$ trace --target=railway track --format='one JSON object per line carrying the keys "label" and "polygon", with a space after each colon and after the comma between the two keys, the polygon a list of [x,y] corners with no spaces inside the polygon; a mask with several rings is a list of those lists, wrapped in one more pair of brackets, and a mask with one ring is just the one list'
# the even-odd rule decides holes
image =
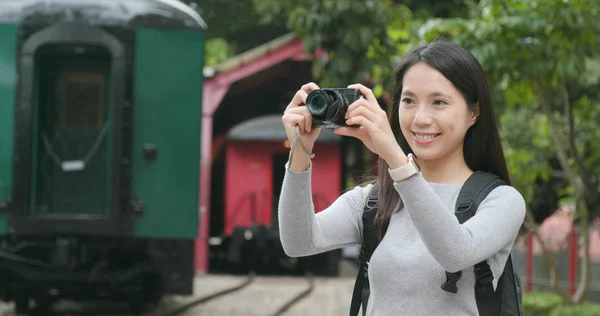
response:
{"label": "railway track", "polygon": [[[298,303],[303,302],[316,288],[312,274],[305,275],[303,279],[280,277],[268,278],[258,277],[253,272],[239,281],[226,281],[227,287],[193,298],[189,301],[184,301],[167,303],[148,314],[141,314],[148,316],[171,316],[214,315],[214,307],[219,309],[218,315],[231,315],[224,311],[223,307],[230,307],[239,311],[237,313],[232,311],[232,315],[280,316],[296,307],[302,309]],[[114,315],[132,316],[129,304],[122,302],[98,303],[89,302],[73,305],[67,304],[66,309],[64,304],[57,309],[50,311],[32,310],[31,316],[41,315],[46,316],[101,316]],[[19,316],[11,306],[0,306],[0,316]],[[220,288],[212,280],[205,284],[205,290],[213,286]],[[306,286],[302,285],[304,279]],[[252,310],[248,314],[247,309]]]}
{"label": "railway track", "polygon": [[[191,309],[197,307],[210,301],[230,295],[232,295],[248,287],[255,282],[256,278],[255,274],[252,273],[247,276],[245,280],[236,285],[201,297],[177,307],[171,311],[159,315],[162,316],[178,316],[183,315]],[[264,316],[280,316],[306,297],[314,290],[314,280],[312,275],[308,274],[304,277],[307,282],[306,288],[297,294],[287,300],[276,308],[272,313]]]}

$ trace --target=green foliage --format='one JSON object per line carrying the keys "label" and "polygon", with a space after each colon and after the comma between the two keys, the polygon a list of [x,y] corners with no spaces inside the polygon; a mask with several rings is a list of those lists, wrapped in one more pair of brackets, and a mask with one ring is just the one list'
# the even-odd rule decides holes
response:
{"label": "green foliage", "polygon": [[462,0],[447,0],[443,1],[435,0],[395,0],[396,3],[403,3],[412,10],[415,19],[428,19],[436,17],[441,17],[445,18],[452,17],[464,17],[468,12],[468,1]]}
{"label": "green foliage", "polygon": [[[528,201],[532,202],[534,194],[535,183],[538,178],[548,180],[550,176],[549,160],[554,153],[546,119],[543,115],[535,111],[528,107],[519,107],[507,112],[499,118],[501,139],[502,139],[509,170],[513,171],[511,174],[514,185],[524,197]],[[527,170],[527,172],[513,172],[516,170]],[[537,150],[531,151],[532,144]]]}
{"label": "green foliage", "polygon": [[587,68],[587,60],[598,57],[599,45],[596,35],[599,31],[597,20],[600,5],[598,1],[588,0],[565,1],[559,0],[535,0],[523,1],[512,0],[508,1],[482,1],[471,10],[471,18],[461,19],[432,19],[423,24],[418,31],[418,43],[427,42],[438,39],[450,39],[470,49],[486,69],[491,83],[503,92],[506,105],[529,104],[535,97],[532,88],[532,80],[538,80],[549,89],[553,89],[566,80],[578,78]]}
{"label": "green foliage", "polygon": [[294,0],[253,0],[257,11],[263,16],[263,21],[268,22],[274,17],[288,14],[287,26],[303,38],[307,51],[313,51],[317,48],[323,48],[327,50],[326,56],[321,60],[315,62],[313,71],[322,86],[345,86],[353,82],[361,81],[372,75],[383,77],[389,77],[391,57],[398,53],[397,41],[407,40],[408,32],[401,31],[410,19],[410,10],[402,4],[396,4],[391,1],[359,0],[328,0],[316,1]]}
{"label": "green foliage", "polygon": [[271,23],[278,17],[286,16],[288,28],[301,36],[305,40],[307,51],[313,51],[318,47],[326,49],[328,53],[324,58],[315,62],[313,72],[321,86],[343,86],[355,82],[364,82],[366,78],[372,83],[375,94],[380,97],[389,87],[396,56],[401,55],[405,52],[410,36],[409,27],[414,13],[417,18],[461,16],[466,12],[465,0],[450,0],[442,2],[434,0],[332,0],[313,1],[298,0],[253,0],[256,10],[260,14],[262,23]]}
{"label": "green foliage", "polygon": [[472,11],[471,19],[434,19],[427,22],[420,30],[422,40],[429,41],[443,37],[450,38],[470,48],[496,81],[503,80],[506,85],[510,81],[519,81],[535,79],[542,79],[557,84],[560,79],[576,77],[585,70],[585,57],[597,56],[598,43],[596,35],[599,29],[597,18],[600,4],[594,0],[575,0],[571,1],[553,0],[509,0],[505,1],[482,1]]}
{"label": "green foliage", "polygon": [[574,306],[566,305],[563,304],[563,299],[557,294],[549,292],[540,292],[534,291],[529,293],[525,293],[523,297],[523,308],[524,316],[591,316],[600,315],[600,305],[594,304],[587,302],[583,304]]}
{"label": "green foliage", "polygon": [[[223,46],[221,42],[226,43],[227,50],[227,56],[231,57],[260,45],[286,33],[290,31],[285,26],[285,17],[277,16],[268,24],[264,24],[260,22],[261,18],[255,10],[251,1],[219,0],[185,0],[185,2],[196,8],[196,9],[208,25],[206,33],[209,42],[207,42],[207,59],[212,60],[214,53],[218,55],[213,59],[222,60],[221,53],[215,48]],[[217,40],[214,50],[210,50],[211,44],[210,40]]]}
{"label": "green foliage", "polygon": [[548,316],[595,316],[600,315],[600,305],[587,302],[580,305],[572,306],[559,306],[552,311]]}
{"label": "green foliage", "polygon": [[228,42],[221,38],[211,39],[206,41],[206,61],[205,63],[207,67],[212,66],[228,59],[233,56],[233,51],[232,53],[231,48],[228,43]]}
{"label": "green foliage", "polygon": [[547,316],[554,310],[559,307],[563,305],[563,301],[562,297],[557,294],[548,292],[540,292],[532,291],[534,292],[525,293],[523,296],[523,312],[524,316]]}
{"label": "green foliage", "polygon": [[[594,173],[600,176],[600,140],[600,130],[598,126],[600,122],[600,84],[597,83],[587,90],[595,90],[594,96],[592,93],[586,93],[573,105],[574,111],[575,122],[578,131],[577,138],[578,149],[586,159],[586,165],[591,167]],[[587,74],[594,73],[597,75],[596,79],[600,78],[600,69],[596,69],[588,68]]]}

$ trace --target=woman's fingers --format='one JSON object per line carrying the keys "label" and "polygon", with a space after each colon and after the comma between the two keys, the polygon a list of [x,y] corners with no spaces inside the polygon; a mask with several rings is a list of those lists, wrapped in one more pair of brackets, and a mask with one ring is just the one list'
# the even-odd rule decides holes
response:
{"label": "woman's fingers", "polygon": [[359,127],[339,126],[334,129],[334,133],[341,136],[346,136],[353,137],[359,140],[365,144],[370,150],[370,137],[368,132],[366,128],[364,127]]}
{"label": "woman's fingers", "polygon": [[356,84],[348,86],[350,88],[356,89],[364,96],[358,100],[354,102],[349,106],[348,111],[350,112],[359,107],[364,106],[370,109],[371,111],[379,116],[386,116],[386,114],[377,101],[371,89],[367,88],[360,84]]}
{"label": "woman's fingers", "polygon": [[304,116],[303,127],[306,131],[310,132],[312,128],[312,117],[310,113],[306,107],[295,107],[286,110],[285,113],[298,114]]}
{"label": "woman's fingers", "polygon": [[319,86],[312,82],[311,82],[302,86],[301,89],[302,90],[308,93],[312,92],[311,91],[320,89]]}
{"label": "woman's fingers", "polygon": [[287,107],[287,109],[298,107],[301,105],[306,103],[306,99],[308,95],[311,91],[319,89],[318,85],[312,82],[311,82],[302,86],[300,90],[297,91],[292,100]]}
{"label": "woman's fingers", "polygon": [[303,134],[306,130],[306,116],[302,114],[296,113],[287,113],[283,116],[282,120],[284,125],[289,128],[293,130],[297,125],[300,129],[300,133]]}
{"label": "woman's fingers", "polygon": [[373,93],[371,89],[368,88],[361,84],[351,84],[353,85],[349,85],[348,88],[355,89],[356,89],[364,96],[367,101],[377,103],[377,100]]}
{"label": "woman's fingers", "polygon": [[289,104],[286,109],[291,109],[299,107],[300,105],[305,103],[308,94],[306,91],[302,90],[298,90]]}
{"label": "woman's fingers", "polygon": [[369,130],[372,130],[377,127],[375,124],[364,116],[360,115],[359,115],[349,118],[346,122],[347,125],[359,125]]}
{"label": "woman's fingers", "polygon": [[[368,107],[360,104],[362,102],[358,102],[357,100],[357,105],[352,108],[349,107],[348,110],[346,118],[351,119],[356,116],[363,116],[370,121],[374,123],[378,123],[380,118],[377,114]],[[368,103],[369,102],[363,99],[362,103],[364,103]]]}

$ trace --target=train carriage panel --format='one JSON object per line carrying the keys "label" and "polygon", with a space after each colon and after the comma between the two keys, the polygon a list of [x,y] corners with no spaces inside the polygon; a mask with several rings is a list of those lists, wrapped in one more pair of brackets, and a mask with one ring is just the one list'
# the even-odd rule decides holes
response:
{"label": "train carriage panel", "polygon": [[[226,150],[225,195],[225,234],[230,235],[236,227],[250,227],[254,225],[263,225],[270,226],[277,221],[277,210],[281,187],[285,171],[284,165],[288,161],[289,149],[283,146],[281,142],[262,142],[258,141],[246,142],[229,142]],[[311,184],[315,212],[320,212],[329,206],[340,195],[341,181],[341,155],[339,145],[334,143],[315,143],[314,152],[318,158],[312,160]]]}
{"label": "train carriage panel", "polygon": [[[289,159],[290,145],[281,122],[281,114],[274,114],[249,119],[235,126],[228,132],[225,152],[224,189],[224,213],[212,216],[223,216],[223,232],[213,240],[213,256],[216,265],[228,266],[234,271],[249,269],[283,269],[292,273],[307,271],[320,275],[338,275],[340,251],[338,250],[294,260],[285,255],[279,239],[278,204],[285,173],[285,165]],[[316,156],[312,161],[311,184],[312,198],[315,212],[323,211],[339,196],[341,189],[341,157],[340,136],[334,134],[331,129],[323,129],[313,149]]]}
{"label": "train carriage panel", "polygon": [[[2,72],[0,79],[0,207],[4,206],[3,204],[10,203],[12,198],[12,174],[14,151],[14,128],[15,106],[15,97],[17,81],[16,71],[17,53],[17,43],[18,29],[16,25],[6,24],[0,24],[0,41],[3,43],[0,46],[0,68]],[[6,233],[6,218],[0,214],[0,234]]]}
{"label": "train carriage panel", "polygon": [[142,207],[143,213],[135,228],[135,235],[139,237],[166,238],[195,238],[198,230],[198,207],[200,148],[204,46],[204,33],[195,31],[138,29],[136,36],[135,90],[134,95],[132,157],[132,194],[136,204]]}
{"label": "train carriage panel", "polygon": [[341,160],[342,162],[340,144],[330,143],[316,143],[314,149],[315,157],[313,160],[313,169],[311,173],[311,184],[313,195],[313,200],[315,212],[319,212],[330,206],[340,194],[341,188]]}
{"label": "train carriage panel", "polygon": [[249,142],[233,142],[226,148],[226,163],[225,182],[226,186],[225,197],[225,234],[231,234],[236,226],[249,227],[255,224],[268,224],[271,217],[269,213],[271,203],[269,197],[270,190],[272,186],[269,159],[272,149],[269,143]]}

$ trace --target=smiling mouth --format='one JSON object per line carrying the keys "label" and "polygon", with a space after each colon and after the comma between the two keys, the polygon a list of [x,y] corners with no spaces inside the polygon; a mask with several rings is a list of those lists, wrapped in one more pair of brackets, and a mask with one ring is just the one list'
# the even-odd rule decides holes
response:
{"label": "smiling mouth", "polygon": [[442,134],[440,133],[417,133],[413,132],[414,137],[421,140],[428,140],[433,139]]}
{"label": "smiling mouth", "polygon": [[431,143],[436,140],[441,133],[417,133],[413,132],[415,142],[419,144],[427,144]]}

